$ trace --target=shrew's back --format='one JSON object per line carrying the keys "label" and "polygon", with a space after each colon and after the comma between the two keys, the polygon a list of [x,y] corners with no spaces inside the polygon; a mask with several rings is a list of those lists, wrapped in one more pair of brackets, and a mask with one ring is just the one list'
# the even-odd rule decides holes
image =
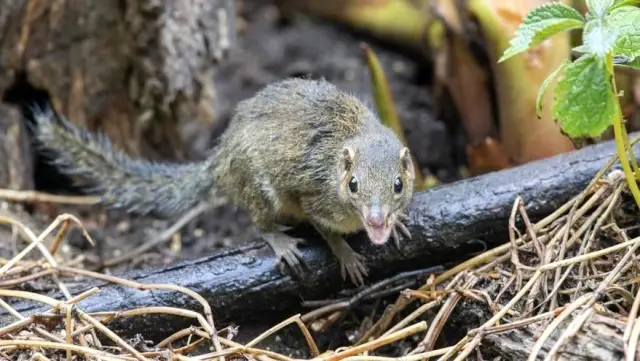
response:
{"label": "shrew's back", "polygon": [[223,175],[234,171],[240,177],[239,181],[249,184],[252,178],[259,177],[261,182],[291,192],[305,192],[313,182],[321,187],[333,171],[338,151],[346,139],[360,134],[365,127],[376,126],[380,123],[373,113],[361,102],[353,96],[340,90],[332,84],[323,80],[309,80],[293,78],[285,80],[266,86],[253,97],[239,103],[227,130],[221,137],[216,156],[220,183],[226,182]]}

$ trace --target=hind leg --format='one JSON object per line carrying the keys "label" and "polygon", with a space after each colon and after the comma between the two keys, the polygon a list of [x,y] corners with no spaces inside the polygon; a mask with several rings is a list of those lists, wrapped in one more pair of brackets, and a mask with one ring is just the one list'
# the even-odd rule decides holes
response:
{"label": "hind leg", "polygon": [[306,266],[302,255],[298,247],[299,245],[304,243],[303,239],[290,236],[283,232],[271,232],[263,234],[263,236],[274,252],[277,260],[280,271],[284,274],[284,269],[285,265],[292,269],[295,274],[300,277],[303,275],[304,271],[303,267]]}
{"label": "hind leg", "polygon": [[288,228],[279,223],[287,215],[283,213],[283,205],[281,201],[281,197],[265,182],[266,178],[262,178],[261,184],[254,184],[250,197],[246,197],[244,200],[248,207],[254,224],[260,229],[262,238],[269,244],[270,248],[274,251],[279,269],[283,273],[286,265],[298,276],[302,276],[304,263],[303,256],[297,247],[305,241],[300,238],[293,237],[285,233]]}
{"label": "hind leg", "polygon": [[304,243],[304,239],[293,237],[285,233],[288,227],[277,224],[274,219],[261,212],[261,213],[254,216],[254,223],[262,232],[262,238],[269,244],[270,248],[274,251],[280,271],[284,273],[285,264],[298,276],[302,276],[305,263],[302,255],[298,248],[299,245]]}

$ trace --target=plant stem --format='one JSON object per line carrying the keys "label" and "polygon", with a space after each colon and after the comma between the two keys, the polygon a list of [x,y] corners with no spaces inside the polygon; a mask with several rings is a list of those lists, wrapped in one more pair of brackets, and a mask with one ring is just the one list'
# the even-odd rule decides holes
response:
{"label": "plant stem", "polygon": [[629,143],[629,139],[628,134],[625,127],[623,125],[622,130],[622,138],[624,142],[625,149],[628,153],[631,160],[631,165],[634,173],[637,180],[640,180],[640,170],[638,167],[637,161],[634,153]]}
{"label": "plant stem", "polygon": [[[363,43],[362,48],[368,65],[374,96],[375,104],[382,123],[393,131],[401,141],[405,147],[409,147],[408,143],[404,133],[403,125],[399,118],[388,82],[387,78],[376,54],[368,45]],[[414,159],[414,166],[416,190],[422,190],[426,189],[425,179],[418,164]]]}
{"label": "plant stem", "polygon": [[[638,186],[627,157],[627,151],[628,141],[625,129],[623,128],[622,119],[622,115],[620,105],[618,101],[616,101],[616,113],[613,124],[614,129],[615,141],[618,154],[629,188],[639,208],[640,206],[640,190]],[[612,55],[608,54],[606,58],[606,66],[611,78],[614,95],[617,95],[617,92],[615,82],[615,75],[613,67]],[[629,154],[633,154],[632,148],[628,148]],[[635,156],[632,155],[633,159],[635,163]],[[637,163],[635,168],[637,169]]]}

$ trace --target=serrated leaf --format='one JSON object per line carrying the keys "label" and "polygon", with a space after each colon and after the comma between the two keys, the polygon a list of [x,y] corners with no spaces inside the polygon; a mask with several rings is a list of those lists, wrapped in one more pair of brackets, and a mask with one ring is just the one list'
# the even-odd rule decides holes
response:
{"label": "serrated leaf", "polygon": [[564,4],[557,2],[550,2],[537,7],[530,11],[519,26],[510,42],[510,45],[498,62],[502,62],[507,59],[531,47],[539,44],[545,40],[559,32],[576,28],[581,28],[584,24],[584,18],[574,9]]}
{"label": "serrated leaf", "polygon": [[572,53],[574,53],[574,55],[577,55],[576,58],[588,53],[591,53],[591,49],[587,46],[583,44],[572,48]]}
{"label": "serrated leaf", "polygon": [[572,63],[567,59],[565,59],[543,82],[538,92],[536,102],[536,114],[540,119],[542,108],[542,99],[546,90],[551,83],[557,76],[561,72],[568,66]]}
{"label": "serrated leaf", "polygon": [[635,58],[624,55],[615,55],[613,56],[612,57],[612,61],[614,65],[618,65],[622,64],[631,63],[634,59]]}
{"label": "serrated leaf", "polygon": [[614,0],[587,0],[587,5],[589,12],[597,18],[603,18],[607,13],[611,7],[614,3]]}
{"label": "serrated leaf", "polygon": [[616,40],[613,49],[614,55],[624,55],[634,58],[640,55],[640,8],[633,6],[622,6],[611,12],[609,19],[610,23],[615,25],[616,31]]}
{"label": "serrated leaf", "polygon": [[564,132],[572,138],[588,136],[593,137],[599,136],[611,125],[616,114],[616,102],[618,101],[613,89],[604,59],[591,55],[585,55],[565,68],[565,76],[558,81],[555,90],[555,100],[552,110],[553,115],[559,122]]}
{"label": "serrated leaf", "polygon": [[610,9],[610,11],[612,11],[620,7],[625,6],[629,6],[636,5],[640,4],[640,0],[616,0],[613,5]]}
{"label": "serrated leaf", "polygon": [[607,18],[601,19],[597,18],[586,23],[583,33],[583,46],[589,50],[589,52],[598,56],[603,57],[613,49],[617,39],[617,30],[614,24]]}
{"label": "serrated leaf", "polygon": [[591,49],[587,46],[583,44],[581,45],[579,45],[573,48],[572,51],[582,53],[588,53],[590,50]]}
{"label": "serrated leaf", "polygon": [[614,62],[615,66],[619,66],[631,68],[638,70],[640,70],[640,56],[636,57],[637,58],[632,58],[624,56],[617,56],[619,57],[614,57]]}
{"label": "serrated leaf", "polygon": [[632,68],[636,70],[640,70],[640,57],[636,57],[633,61],[628,63],[624,64],[624,66]]}

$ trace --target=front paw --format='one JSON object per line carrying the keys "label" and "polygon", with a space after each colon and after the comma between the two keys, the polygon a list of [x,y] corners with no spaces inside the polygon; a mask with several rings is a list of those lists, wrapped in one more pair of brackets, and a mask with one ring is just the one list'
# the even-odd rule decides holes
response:
{"label": "front paw", "polygon": [[364,257],[354,251],[350,251],[342,254],[339,258],[341,269],[341,275],[344,281],[348,275],[351,282],[355,284],[356,286],[360,286],[364,284],[364,277],[367,276],[368,272],[367,268],[364,263]]}
{"label": "front paw", "polygon": [[400,250],[400,236],[398,233],[398,229],[406,239],[410,240],[412,237],[410,232],[406,226],[402,221],[408,220],[408,216],[402,213],[398,214],[393,227],[392,231],[392,235],[394,242],[395,246]]}

